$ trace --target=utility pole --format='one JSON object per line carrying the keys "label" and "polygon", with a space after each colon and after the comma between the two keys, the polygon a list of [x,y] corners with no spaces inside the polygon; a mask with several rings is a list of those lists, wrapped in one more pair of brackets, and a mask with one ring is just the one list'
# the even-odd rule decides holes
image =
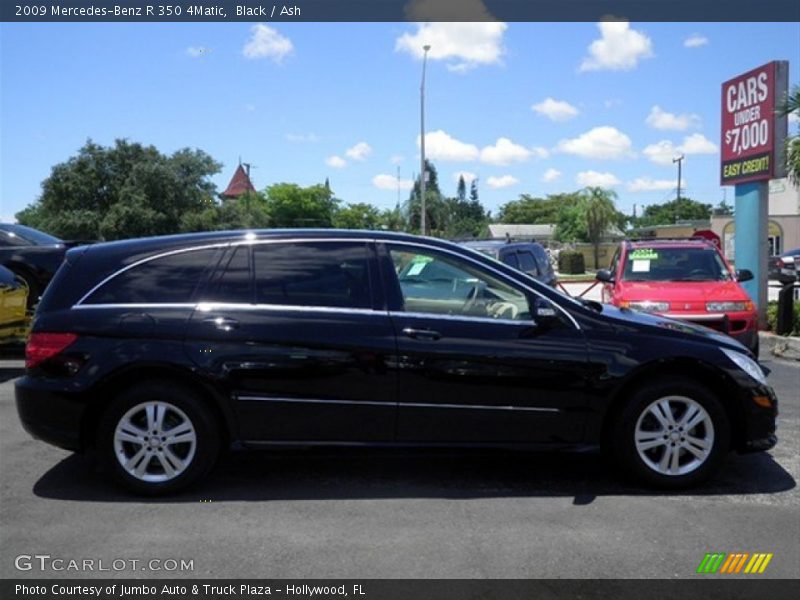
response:
{"label": "utility pole", "polygon": [[685,155],[682,154],[672,159],[673,164],[677,162],[678,168],[677,190],[676,203],[676,207],[675,222],[677,223],[678,219],[679,203],[681,196],[681,166],[684,159]]}
{"label": "utility pole", "polygon": [[427,173],[426,169],[425,148],[425,123],[424,119],[425,101],[425,79],[427,54],[430,49],[430,45],[423,45],[424,52],[421,84],[420,89],[420,95],[421,137],[420,141],[421,155],[420,189],[421,197],[421,234],[426,236],[426,177]]}

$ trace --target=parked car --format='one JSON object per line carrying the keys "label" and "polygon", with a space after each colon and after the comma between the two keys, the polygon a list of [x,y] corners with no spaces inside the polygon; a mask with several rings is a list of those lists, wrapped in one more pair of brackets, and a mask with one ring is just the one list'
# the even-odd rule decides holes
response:
{"label": "parked car", "polygon": [[555,288],[557,280],[552,264],[546,250],[539,242],[510,242],[495,240],[465,242],[463,245],[483,253],[531,276],[545,284]]}
{"label": "parked car", "polygon": [[66,250],[73,244],[32,228],[18,224],[0,223],[0,263],[25,281],[28,288],[28,306],[32,307],[36,303],[63,260]]}
{"label": "parked car", "polygon": [[735,338],[757,355],[759,350],[756,306],[739,283],[753,278],[749,270],[734,271],[715,244],[703,239],[667,240],[623,241],[612,258],[610,269],[598,271],[596,277],[603,282],[603,301],[619,307],[657,314],[709,327]]}
{"label": "parked car", "polygon": [[771,280],[776,280],[783,284],[794,283],[798,278],[798,266],[800,263],[800,247],[777,256],[773,256],[769,258],[768,278]]}
{"label": "parked car", "polygon": [[7,344],[13,342],[18,342],[24,337],[27,323],[27,300],[28,290],[26,284],[12,272],[4,267],[0,266],[0,344]]}
{"label": "parked car", "polygon": [[[502,263],[449,242],[385,232],[287,230],[247,232],[214,232],[112,242],[72,249],[39,303],[26,351],[26,374],[16,382],[16,403],[22,423],[33,436],[66,449],[93,452],[116,479],[132,491],[145,494],[172,493],[208,474],[222,448],[305,444],[502,446],[529,448],[607,448],[628,472],[647,484],[669,488],[694,485],[715,473],[730,449],[747,452],[774,446],[777,398],[745,346],[706,328],[592,302],[578,302]],[[414,281],[417,273],[434,268],[443,281]]]}

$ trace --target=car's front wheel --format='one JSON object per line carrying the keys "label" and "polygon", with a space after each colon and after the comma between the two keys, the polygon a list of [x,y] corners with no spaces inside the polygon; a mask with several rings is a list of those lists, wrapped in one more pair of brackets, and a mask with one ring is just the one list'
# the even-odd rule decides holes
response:
{"label": "car's front wheel", "polygon": [[657,382],[642,388],[633,394],[614,428],[612,442],[618,460],[627,471],[641,481],[662,488],[677,489],[698,484],[712,475],[720,468],[730,447],[730,426],[725,410],[717,398],[707,389],[690,380],[676,379]]}
{"label": "car's front wheel", "polygon": [[134,387],[116,397],[100,422],[97,447],[100,459],[120,483],[133,492],[148,495],[172,493],[193,483],[208,473],[215,463],[220,447],[217,427],[205,403],[193,393],[169,382],[153,382]]}

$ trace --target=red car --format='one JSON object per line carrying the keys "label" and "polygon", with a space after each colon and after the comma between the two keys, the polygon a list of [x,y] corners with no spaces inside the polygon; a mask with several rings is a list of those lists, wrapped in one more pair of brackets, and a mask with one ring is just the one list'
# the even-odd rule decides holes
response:
{"label": "red car", "polygon": [[741,342],[757,356],[758,352],[757,312],[751,299],[739,283],[754,278],[749,270],[734,271],[714,243],[701,239],[624,241],[615,253],[609,270],[598,270],[597,279],[603,282],[603,301],[619,307],[657,314],[702,325],[726,333]]}

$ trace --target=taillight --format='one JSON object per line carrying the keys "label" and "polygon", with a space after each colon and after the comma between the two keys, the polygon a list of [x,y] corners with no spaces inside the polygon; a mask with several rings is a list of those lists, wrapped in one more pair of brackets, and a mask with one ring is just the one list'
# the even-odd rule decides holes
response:
{"label": "taillight", "polygon": [[42,362],[59,354],[77,340],[78,336],[73,333],[32,333],[29,338],[26,347],[26,368],[34,368]]}

